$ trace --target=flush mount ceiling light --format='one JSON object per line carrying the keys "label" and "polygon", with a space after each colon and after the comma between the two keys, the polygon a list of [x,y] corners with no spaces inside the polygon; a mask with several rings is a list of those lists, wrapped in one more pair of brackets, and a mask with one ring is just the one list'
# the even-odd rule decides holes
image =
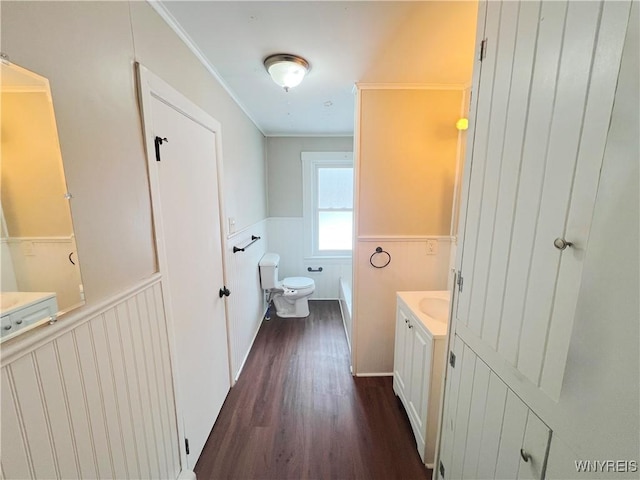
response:
{"label": "flush mount ceiling light", "polygon": [[300,84],[306,74],[310,69],[310,65],[304,58],[290,54],[275,54],[268,57],[264,60],[264,66],[275,83],[281,86],[286,91]]}

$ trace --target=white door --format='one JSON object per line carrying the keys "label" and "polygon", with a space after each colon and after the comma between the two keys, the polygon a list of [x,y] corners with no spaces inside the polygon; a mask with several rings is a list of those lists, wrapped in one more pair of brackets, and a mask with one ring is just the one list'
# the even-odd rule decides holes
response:
{"label": "white door", "polygon": [[[476,66],[480,73],[474,87],[475,113],[474,132],[469,135],[472,146],[466,173],[468,183],[463,205],[466,222],[460,232],[464,239],[458,264],[463,279],[456,310],[456,333],[492,366],[505,364],[545,396],[555,401],[559,398],[595,198],[630,7],[628,2],[492,1],[481,5],[480,32],[484,31],[483,59]],[[553,245],[557,238],[574,244],[563,250]]]}
{"label": "white door", "polygon": [[[219,293],[224,284],[219,205],[218,178],[219,127],[214,120],[208,126],[206,115],[202,120],[191,114],[191,108],[202,117],[202,112],[177,93],[165,85],[167,96],[162,92],[143,96],[147,145],[151,147],[149,164],[160,270],[163,275],[165,301],[174,331],[176,372],[180,410],[183,421],[183,435],[188,441],[187,469],[195,465],[230,388],[225,304]],[[155,136],[165,139],[157,148],[160,160],[156,159]]]}

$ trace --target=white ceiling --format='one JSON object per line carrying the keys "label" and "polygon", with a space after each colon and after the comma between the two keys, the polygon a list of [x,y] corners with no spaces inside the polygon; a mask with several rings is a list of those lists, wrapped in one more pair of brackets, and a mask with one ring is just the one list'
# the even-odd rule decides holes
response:
{"label": "white ceiling", "polygon": [[[355,97],[353,90],[355,82],[378,83],[415,83],[466,84],[470,82],[475,28],[476,3],[450,0],[441,2],[421,1],[351,1],[290,1],[282,2],[260,1],[164,1],[154,6],[163,16],[191,45],[217,75],[227,89],[266,136],[314,135],[353,135]],[[271,81],[262,64],[264,58],[273,53],[290,53],[302,56],[311,63],[311,70],[301,85],[287,93]]]}

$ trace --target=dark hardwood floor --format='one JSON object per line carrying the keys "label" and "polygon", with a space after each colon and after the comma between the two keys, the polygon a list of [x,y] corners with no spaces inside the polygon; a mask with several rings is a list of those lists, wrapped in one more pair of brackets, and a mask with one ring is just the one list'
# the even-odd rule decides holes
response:
{"label": "dark hardwood floor", "polygon": [[311,315],[305,319],[281,319],[274,315],[270,321],[264,321],[239,379],[230,392],[195,468],[198,479],[431,479],[431,471],[426,469],[420,460],[407,416],[393,392],[391,377],[352,378],[349,369],[349,352],[337,301],[311,301]]}

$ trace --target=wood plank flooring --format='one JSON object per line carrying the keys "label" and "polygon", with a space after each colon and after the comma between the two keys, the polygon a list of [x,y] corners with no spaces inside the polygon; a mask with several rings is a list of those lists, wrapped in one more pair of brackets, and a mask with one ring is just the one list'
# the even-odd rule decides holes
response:
{"label": "wood plank flooring", "polygon": [[230,392],[195,468],[198,479],[431,479],[431,471],[426,469],[420,460],[407,416],[392,390],[391,377],[352,378],[349,369],[349,351],[337,301],[310,301],[311,315],[305,319],[281,319],[274,315],[270,321],[264,321],[239,380]]}

